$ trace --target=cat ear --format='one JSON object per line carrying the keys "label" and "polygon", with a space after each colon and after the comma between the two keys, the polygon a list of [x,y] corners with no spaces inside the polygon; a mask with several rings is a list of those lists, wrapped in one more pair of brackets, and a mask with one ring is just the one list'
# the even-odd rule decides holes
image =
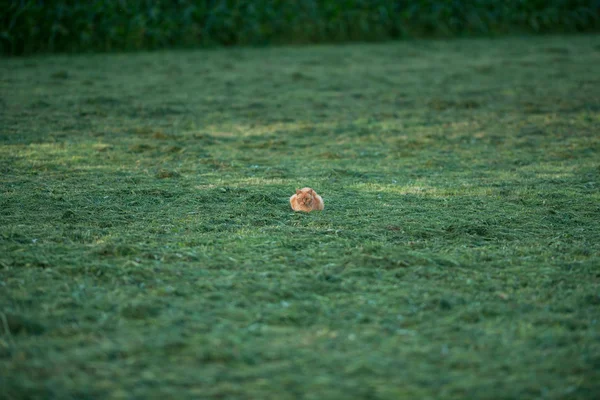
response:
{"label": "cat ear", "polygon": [[300,189],[296,189],[296,193],[297,195],[301,194],[301,190]]}
{"label": "cat ear", "polygon": [[315,193],[314,189],[311,188],[310,192],[312,196],[316,195],[316,191]]}

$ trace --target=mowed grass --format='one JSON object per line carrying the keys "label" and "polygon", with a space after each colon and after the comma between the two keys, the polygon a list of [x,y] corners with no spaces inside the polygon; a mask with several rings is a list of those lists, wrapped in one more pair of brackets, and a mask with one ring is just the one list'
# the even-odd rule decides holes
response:
{"label": "mowed grass", "polygon": [[[422,41],[383,44],[41,57],[0,59],[0,397],[8,399],[172,398],[281,399],[518,398],[597,399],[600,387],[600,35],[482,40]],[[325,200],[324,212],[292,213],[288,200],[297,187],[312,186]]]}

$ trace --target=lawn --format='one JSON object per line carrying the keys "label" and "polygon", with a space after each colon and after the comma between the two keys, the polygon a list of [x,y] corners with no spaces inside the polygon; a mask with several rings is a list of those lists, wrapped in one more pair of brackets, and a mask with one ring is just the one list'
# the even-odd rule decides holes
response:
{"label": "lawn", "polygon": [[[284,399],[414,399],[437,398],[498,399],[598,399],[600,388],[600,35],[582,35],[300,47],[250,48],[122,54],[64,55],[0,59],[0,399],[148,399],[157,398]],[[312,186],[325,200],[324,212],[293,213],[288,202],[296,187]]]}

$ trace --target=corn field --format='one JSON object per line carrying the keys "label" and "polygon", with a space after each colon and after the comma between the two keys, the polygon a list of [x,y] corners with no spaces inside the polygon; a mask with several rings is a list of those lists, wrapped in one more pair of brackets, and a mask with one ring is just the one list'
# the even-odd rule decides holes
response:
{"label": "corn field", "polygon": [[528,33],[558,33],[598,31],[600,27],[600,0],[511,0],[502,2],[489,0],[455,1],[449,0],[204,0],[99,0],[85,2],[70,0],[0,0],[0,54],[17,55],[39,53],[129,50],[148,50],[162,48],[185,48],[203,46],[218,46],[323,43],[333,43],[357,41],[378,41],[407,38],[437,37],[486,36]]}

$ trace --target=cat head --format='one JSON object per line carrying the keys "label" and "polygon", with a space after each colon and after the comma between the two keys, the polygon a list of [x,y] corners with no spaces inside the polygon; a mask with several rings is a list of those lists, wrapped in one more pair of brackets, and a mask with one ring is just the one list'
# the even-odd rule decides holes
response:
{"label": "cat head", "polygon": [[316,194],[313,189],[309,188],[305,188],[301,189],[296,189],[296,191],[297,199],[299,203],[304,205],[307,207],[312,207],[313,201]]}

